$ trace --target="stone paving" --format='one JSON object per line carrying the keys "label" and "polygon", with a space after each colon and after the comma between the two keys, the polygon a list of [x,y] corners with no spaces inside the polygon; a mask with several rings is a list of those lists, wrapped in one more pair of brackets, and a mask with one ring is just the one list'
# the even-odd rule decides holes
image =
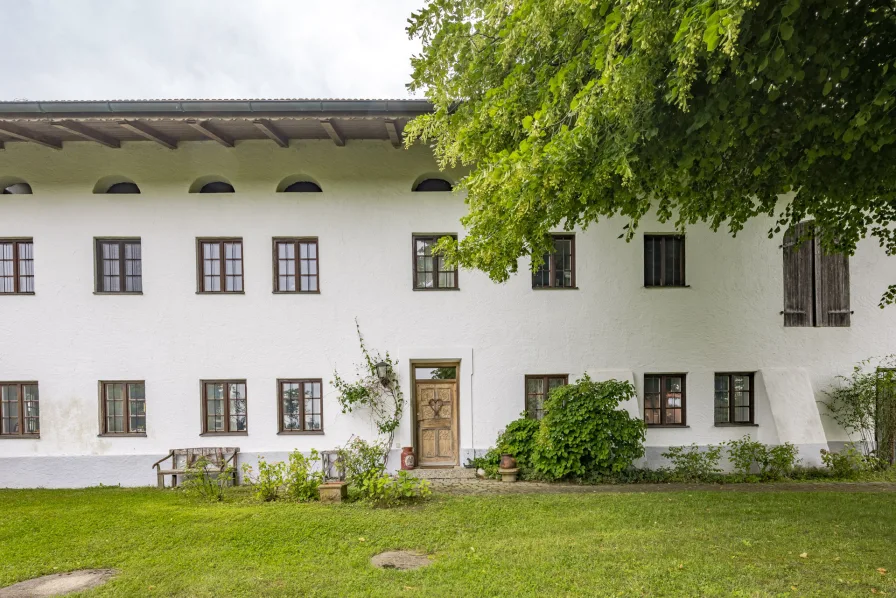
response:
{"label": "stone paving", "polygon": [[896,492],[896,483],[888,482],[810,482],[718,484],[690,484],[680,483],[658,484],[617,484],[587,485],[563,483],[523,482],[506,483],[501,481],[472,478],[438,478],[430,480],[432,492],[459,495],[553,493],[629,493],[695,491],[742,492],[858,492],[881,493]]}

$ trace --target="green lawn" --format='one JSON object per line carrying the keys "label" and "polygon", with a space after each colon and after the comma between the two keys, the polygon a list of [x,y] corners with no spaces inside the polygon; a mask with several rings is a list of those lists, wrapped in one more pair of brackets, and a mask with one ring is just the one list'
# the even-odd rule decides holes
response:
{"label": "green lawn", "polygon": [[[383,511],[357,504],[334,506],[247,502],[246,498],[224,504],[197,503],[173,491],[103,489],[0,491],[0,586],[48,573],[84,568],[117,568],[120,576],[85,596],[459,596],[672,595],[776,596],[781,595],[896,595],[896,493],[751,493],[719,492],[472,496],[438,497],[424,505]],[[372,555],[388,549],[418,549],[432,554],[436,563],[427,568],[408,572],[375,569],[367,562]]]}

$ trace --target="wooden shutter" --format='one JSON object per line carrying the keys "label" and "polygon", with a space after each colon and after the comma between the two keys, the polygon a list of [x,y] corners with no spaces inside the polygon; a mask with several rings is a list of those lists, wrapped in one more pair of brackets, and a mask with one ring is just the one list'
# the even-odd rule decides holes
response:
{"label": "wooden shutter", "polygon": [[813,281],[814,243],[810,237],[811,233],[812,222],[803,222],[790,229],[785,235],[783,246],[784,304],[784,327],[802,327],[814,325],[813,295],[815,290]]}
{"label": "wooden shutter", "polygon": [[815,256],[816,326],[843,327],[850,327],[850,293],[849,270],[849,256],[841,253],[826,253],[816,241]]}

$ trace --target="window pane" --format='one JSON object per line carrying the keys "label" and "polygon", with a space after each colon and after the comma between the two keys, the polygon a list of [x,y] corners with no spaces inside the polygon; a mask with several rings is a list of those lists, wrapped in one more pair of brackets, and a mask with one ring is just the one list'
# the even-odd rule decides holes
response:
{"label": "window pane", "polygon": [[535,272],[533,276],[533,287],[550,287],[550,266],[552,258],[551,254],[547,253],[543,255],[543,262]]}
{"label": "window pane", "polygon": [[645,236],[645,286],[659,286],[661,283],[661,274],[660,272],[662,260],[659,245],[660,241],[659,237]]}
{"label": "window pane", "polygon": [[228,384],[229,390],[230,427],[229,431],[247,431],[247,411],[246,388],[245,384],[241,383]]}
{"label": "window pane", "polygon": [[145,387],[143,383],[128,384],[129,412],[130,419],[129,424],[129,431],[133,433],[142,433],[146,431],[145,412]]}
{"label": "window pane", "polygon": [[0,387],[0,434],[19,434],[19,387],[16,385],[4,385]]}

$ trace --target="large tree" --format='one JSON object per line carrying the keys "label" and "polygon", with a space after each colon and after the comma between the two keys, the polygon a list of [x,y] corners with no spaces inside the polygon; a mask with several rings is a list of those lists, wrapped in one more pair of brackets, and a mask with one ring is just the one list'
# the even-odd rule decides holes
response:
{"label": "large tree", "polygon": [[[896,2],[887,0],[433,0],[409,20],[408,33],[422,41],[423,51],[413,58],[412,90],[423,90],[435,104],[435,112],[416,118],[406,129],[407,141],[431,142],[442,167],[462,165],[470,169],[460,186],[468,193],[467,236],[457,244],[444,239],[440,245],[450,262],[486,271],[495,281],[506,280],[522,256],[531,255],[536,266],[550,246],[548,232],[559,225],[584,227],[603,217],[620,216],[626,221],[622,234],[631,240],[640,219],[652,211],[681,228],[700,221],[736,234],[748,219],[765,213],[775,218],[770,236],[809,216],[815,219],[820,240],[827,249],[851,254],[865,235],[876,236],[887,255],[896,255],[896,98]],[[882,298],[881,305],[896,300],[895,284]]]}

